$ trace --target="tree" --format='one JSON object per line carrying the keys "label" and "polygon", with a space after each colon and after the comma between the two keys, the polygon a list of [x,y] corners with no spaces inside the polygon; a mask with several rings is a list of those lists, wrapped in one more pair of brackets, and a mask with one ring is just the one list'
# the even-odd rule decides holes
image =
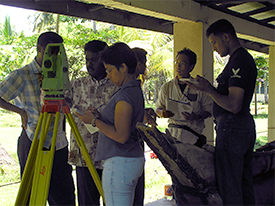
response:
{"label": "tree", "polygon": [[[41,12],[36,12],[36,13],[34,17],[33,24],[33,32],[37,31],[39,33],[44,30],[49,30],[51,31],[56,29],[54,25],[55,21],[53,13]],[[59,28],[59,24],[57,27]]]}
{"label": "tree", "polygon": [[260,86],[260,81],[261,83],[261,85],[264,86],[264,95],[265,103],[268,103],[268,96],[267,91],[269,80],[269,62],[267,57],[262,56],[258,56],[254,58],[256,65],[258,73],[257,80],[257,86]]}
{"label": "tree", "polygon": [[19,35],[17,33],[16,35],[12,37],[12,44],[8,45],[7,45],[5,41],[0,41],[0,81],[1,81],[12,71],[20,68],[24,65],[28,63],[33,59],[36,54],[35,52],[36,50],[36,43],[38,35],[37,34],[29,37],[26,37],[22,31]]}
{"label": "tree", "polygon": [[[150,94],[155,94],[155,100],[157,97],[159,87],[168,80],[173,77],[173,39],[171,35],[133,28],[125,27],[72,17],[61,15],[57,18],[52,14],[48,13],[37,12],[34,18],[34,30],[37,33],[30,37],[25,37],[23,33],[16,37],[16,43],[14,43],[10,52],[10,56],[4,55],[8,52],[0,54],[0,63],[3,62],[9,70],[6,71],[3,77],[14,69],[20,68],[23,63],[27,63],[34,57],[35,53],[30,57],[30,48],[35,52],[36,41],[39,33],[49,30],[58,29],[62,35],[70,67],[70,80],[81,76],[88,75],[86,71],[83,70],[85,67],[84,51],[83,46],[89,41],[96,39],[103,40],[109,45],[119,41],[125,42],[131,47],[141,47],[148,51],[148,71],[145,76],[145,90],[150,100]],[[23,54],[17,58],[13,58],[19,53]],[[6,65],[8,60],[11,67]]]}
{"label": "tree", "polygon": [[149,103],[147,100],[151,98],[150,94],[153,93],[154,97],[153,101],[155,102],[157,100],[160,87],[165,82],[173,78],[173,39],[172,35],[144,30],[124,27],[123,32],[119,32],[120,36],[124,31],[127,35],[121,40],[126,42],[132,48],[136,47],[140,47],[144,49],[148,52],[147,61],[147,66],[148,70],[143,77],[144,81],[143,88],[145,96],[145,100]]}
{"label": "tree", "polygon": [[85,19],[81,19],[76,17],[72,17],[58,14],[56,14],[56,17],[53,13],[43,12],[36,12],[35,16],[34,14],[33,27],[33,32],[37,31],[38,33],[49,30],[50,31],[54,31],[54,29],[56,33],[59,33],[60,27],[60,23],[71,22],[75,23],[78,21],[80,21],[82,23],[90,20]]}
{"label": "tree", "polygon": [[1,28],[0,49],[0,81],[6,77],[10,72],[21,67],[22,67],[22,65],[29,61],[29,58],[33,58],[33,56],[31,56],[33,49],[35,49],[34,45],[36,45],[36,41],[37,35],[32,37],[26,37],[23,32],[19,33],[19,34],[14,31],[10,22],[10,17],[6,15],[4,24],[2,30]]}
{"label": "tree", "polygon": [[13,32],[12,27],[10,21],[10,16],[5,16],[5,19],[2,31],[4,39],[6,43],[6,44],[10,45],[12,42],[12,38],[14,34],[14,30]]}

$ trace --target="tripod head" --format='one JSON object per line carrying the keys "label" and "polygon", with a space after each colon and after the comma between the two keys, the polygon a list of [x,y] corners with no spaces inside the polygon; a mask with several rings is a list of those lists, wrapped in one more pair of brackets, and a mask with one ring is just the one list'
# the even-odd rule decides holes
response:
{"label": "tripod head", "polygon": [[64,90],[66,90],[70,89],[70,84],[68,74],[68,67],[67,58],[64,47],[62,43],[51,43],[46,46],[46,47],[43,58],[42,65],[42,69],[43,79],[42,88],[45,92],[45,99],[63,99],[64,97]]}

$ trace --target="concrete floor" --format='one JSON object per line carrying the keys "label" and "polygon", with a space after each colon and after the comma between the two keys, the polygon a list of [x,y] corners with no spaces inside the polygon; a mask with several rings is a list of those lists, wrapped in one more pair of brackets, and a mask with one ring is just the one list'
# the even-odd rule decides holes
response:
{"label": "concrete floor", "polygon": [[171,200],[164,198],[157,200],[156,201],[145,204],[145,206],[176,206],[175,200]]}

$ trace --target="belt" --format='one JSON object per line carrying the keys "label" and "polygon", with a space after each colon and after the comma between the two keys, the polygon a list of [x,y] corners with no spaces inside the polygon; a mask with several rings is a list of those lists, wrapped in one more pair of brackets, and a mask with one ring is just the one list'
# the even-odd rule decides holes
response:
{"label": "belt", "polygon": [[189,127],[185,125],[179,125],[171,123],[170,124],[169,122],[168,127],[178,128],[186,130],[190,132],[199,137],[201,134],[198,133]]}
{"label": "belt", "polygon": [[222,113],[214,117],[214,122],[216,123],[221,121],[225,119],[230,119],[234,118],[241,117],[248,115],[252,115],[248,112],[243,112],[235,114],[227,112],[223,112],[225,113]]}
{"label": "belt", "polygon": [[192,133],[193,134],[198,137],[198,139],[196,143],[193,145],[199,146],[197,147],[202,147],[205,143],[206,145],[206,140],[207,138],[202,134],[200,134],[195,131],[189,127],[185,125],[179,125],[171,123],[167,125],[169,126],[168,127],[178,128],[186,130]]}

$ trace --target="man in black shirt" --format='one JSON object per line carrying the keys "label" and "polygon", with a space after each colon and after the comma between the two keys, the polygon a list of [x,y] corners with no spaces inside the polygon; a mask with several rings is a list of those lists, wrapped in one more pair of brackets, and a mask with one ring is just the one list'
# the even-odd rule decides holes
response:
{"label": "man in black shirt", "polygon": [[212,24],[207,30],[206,34],[212,46],[213,50],[219,53],[223,57],[230,54],[229,61],[222,72],[217,79],[218,85],[215,89],[207,80],[197,75],[196,79],[200,84],[196,84],[187,83],[191,87],[207,93],[214,101],[213,108],[213,114],[216,125],[216,137],[215,166],[218,189],[224,205],[255,205],[253,185],[252,163],[253,155],[253,149],[256,137],[254,120],[250,113],[250,104],[253,94],[257,75],[257,71],[255,63],[252,57],[240,44],[237,38],[235,30],[231,23],[224,19],[221,19]]}

